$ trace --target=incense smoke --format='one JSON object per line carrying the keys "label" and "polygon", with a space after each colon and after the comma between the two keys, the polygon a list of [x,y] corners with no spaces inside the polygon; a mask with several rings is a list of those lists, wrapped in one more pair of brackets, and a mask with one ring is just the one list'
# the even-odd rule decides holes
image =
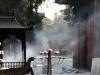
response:
{"label": "incense smoke", "polygon": [[[50,26],[52,27],[44,26],[43,25],[43,29],[38,31],[39,30],[34,30],[36,31],[32,30],[34,31],[33,35],[34,35],[34,34],[35,32],[35,36],[32,36],[34,37],[32,38],[36,37],[34,38],[37,40],[33,41],[35,40],[31,40],[31,42],[26,42],[27,48],[27,54],[26,52],[27,58],[28,58],[32,56],[36,57],[36,56],[40,55],[39,53],[40,51],[44,51],[48,49],[49,48],[53,48],[55,51],[55,49],[57,50],[64,49],[70,51],[72,54],[73,46],[74,48],[77,43],[78,43],[77,34],[77,27],[75,26],[70,26],[68,22],[63,20],[63,17],[60,17],[64,15],[62,14],[61,13],[63,13],[59,11],[61,10],[58,11],[59,13],[56,12],[55,17],[53,22],[55,22]],[[4,56],[6,57],[5,60],[6,61],[13,60],[11,61],[15,61],[19,60],[17,61],[23,60],[19,58],[23,58],[22,57],[21,42],[20,42],[16,44],[15,38],[13,41],[12,45],[14,45],[11,47],[15,46],[15,47],[11,49],[15,49],[17,50],[13,50],[11,51],[16,51],[16,53],[14,54],[12,54],[8,57]],[[8,58],[11,57],[10,59]],[[12,37],[11,39],[13,39]],[[71,55],[70,53],[69,55]],[[16,60],[15,58],[16,56]],[[59,14],[60,13],[60,16]]]}
{"label": "incense smoke", "polygon": [[6,62],[17,62],[22,61],[22,50],[21,41],[18,39],[17,39],[15,35],[9,35],[9,37],[3,41],[3,45],[4,43],[3,48],[4,52],[3,57],[3,61]]}

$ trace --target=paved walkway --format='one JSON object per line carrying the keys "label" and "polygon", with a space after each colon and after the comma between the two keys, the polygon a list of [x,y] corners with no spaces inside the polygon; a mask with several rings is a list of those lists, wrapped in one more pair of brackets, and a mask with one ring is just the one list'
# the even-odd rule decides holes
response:
{"label": "paved walkway", "polygon": [[[87,73],[83,73],[75,74],[71,74],[67,73],[63,74],[51,74],[54,75],[90,75],[90,73],[88,71]],[[37,75],[48,75],[46,74],[34,74]],[[30,75],[32,74],[28,74],[26,75]]]}
{"label": "paved walkway", "polygon": [[[52,75],[90,75],[90,72],[82,70],[72,70],[74,71],[71,70],[69,71],[68,71],[61,73],[52,73]],[[46,74],[36,73],[33,75],[48,75]],[[26,74],[29,75],[31,74]]]}
{"label": "paved walkway", "polygon": [[[73,64],[72,61],[73,63],[72,58],[66,58],[63,62],[63,63],[56,64],[53,66],[52,67],[52,75],[90,75],[90,72],[85,71],[83,70],[79,70],[72,67]],[[43,64],[41,64],[41,61],[37,60],[36,63],[34,63],[36,66],[33,65],[33,67],[34,75],[48,75],[46,73],[45,67],[43,71]],[[58,60],[53,60],[52,63],[56,62]],[[38,63],[37,64],[37,62],[38,62]],[[43,74],[43,73],[44,73],[45,74]],[[30,74],[29,73],[29,75],[30,75]]]}

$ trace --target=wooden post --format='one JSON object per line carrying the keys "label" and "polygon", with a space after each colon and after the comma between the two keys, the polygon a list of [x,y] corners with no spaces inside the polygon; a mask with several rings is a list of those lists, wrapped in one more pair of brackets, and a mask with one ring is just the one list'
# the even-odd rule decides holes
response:
{"label": "wooden post", "polygon": [[2,62],[3,56],[3,52],[2,48],[3,48],[2,44],[2,40],[0,40],[0,69],[2,66]]}
{"label": "wooden post", "polygon": [[23,32],[22,45],[22,58],[25,63],[26,63],[26,41],[25,32]]}
{"label": "wooden post", "polygon": [[51,51],[48,51],[48,60],[47,71],[47,75],[52,75],[52,71],[51,58]]}

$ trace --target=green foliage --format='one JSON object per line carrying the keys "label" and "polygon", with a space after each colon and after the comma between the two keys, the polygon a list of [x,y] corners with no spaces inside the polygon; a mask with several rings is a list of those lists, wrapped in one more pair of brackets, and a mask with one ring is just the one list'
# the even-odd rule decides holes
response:
{"label": "green foliage", "polygon": [[20,1],[21,0],[0,0],[0,15],[4,15],[9,14],[13,12],[13,10],[14,8],[15,10],[18,5]]}
{"label": "green foliage", "polygon": [[68,21],[71,20],[73,13],[72,12],[72,8],[69,6],[65,9],[64,14],[67,15],[63,18]]}
{"label": "green foliage", "polygon": [[53,21],[45,17],[42,19],[42,24],[45,26],[49,26],[47,27],[52,26],[53,22]]}
{"label": "green foliage", "polygon": [[42,1],[43,0],[36,0],[35,2],[34,0],[33,7],[37,13],[38,6],[41,5]]}
{"label": "green foliage", "polygon": [[[23,25],[25,26],[29,26],[33,25],[37,23],[40,23],[42,18],[43,17],[38,15],[40,14],[37,13],[38,6],[42,3],[42,0],[0,0],[0,15],[9,15],[10,13],[10,15],[14,14],[16,17],[16,18],[18,21],[19,22]],[[33,10],[33,9],[35,9],[34,13]]]}
{"label": "green foliage", "polygon": [[68,8],[67,6],[64,12],[65,15],[64,20],[66,20],[69,24],[69,26],[72,26],[73,24],[73,19],[74,15],[73,12],[73,7],[68,6]]}
{"label": "green foliage", "polygon": [[[15,14],[17,19],[22,25],[27,26],[31,26],[37,23],[41,23],[42,17],[44,16],[39,16],[39,14],[37,12],[38,7],[42,2],[42,0],[35,0],[37,1],[29,0],[23,0],[20,2],[20,6],[19,6],[18,10],[15,10]],[[33,13],[33,9],[35,9],[35,10]]]}

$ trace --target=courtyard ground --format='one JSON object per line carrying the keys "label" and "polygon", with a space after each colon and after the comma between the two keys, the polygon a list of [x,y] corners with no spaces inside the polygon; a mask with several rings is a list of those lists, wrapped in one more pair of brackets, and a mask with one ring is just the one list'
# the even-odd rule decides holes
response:
{"label": "courtyard ground", "polygon": [[[59,61],[56,59],[55,58],[52,62],[52,64],[56,62],[56,65],[55,63],[52,67],[52,75],[90,75],[90,72],[83,70],[76,69],[72,67],[73,62],[72,58],[67,58],[61,61],[62,62],[57,63]],[[46,64],[46,61],[37,60],[31,65],[33,68],[34,74],[37,75],[47,75],[45,71],[46,69],[43,68],[44,64]]]}

